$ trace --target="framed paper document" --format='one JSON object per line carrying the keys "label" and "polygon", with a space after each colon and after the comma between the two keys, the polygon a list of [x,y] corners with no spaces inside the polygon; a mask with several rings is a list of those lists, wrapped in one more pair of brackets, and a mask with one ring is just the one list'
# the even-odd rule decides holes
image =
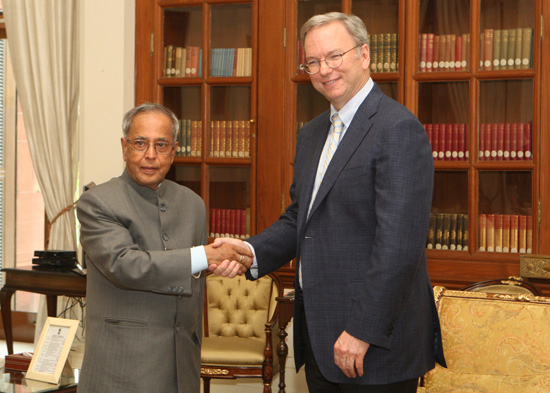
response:
{"label": "framed paper document", "polygon": [[32,359],[27,372],[26,378],[57,384],[65,364],[77,330],[79,322],[78,320],[48,317],[42,331]]}

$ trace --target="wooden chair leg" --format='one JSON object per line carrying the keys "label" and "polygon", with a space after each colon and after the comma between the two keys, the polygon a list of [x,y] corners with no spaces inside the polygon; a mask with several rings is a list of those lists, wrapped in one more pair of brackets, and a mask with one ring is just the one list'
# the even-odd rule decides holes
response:
{"label": "wooden chair leg", "polygon": [[203,378],[203,393],[210,393],[210,379],[212,378],[204,377]]}

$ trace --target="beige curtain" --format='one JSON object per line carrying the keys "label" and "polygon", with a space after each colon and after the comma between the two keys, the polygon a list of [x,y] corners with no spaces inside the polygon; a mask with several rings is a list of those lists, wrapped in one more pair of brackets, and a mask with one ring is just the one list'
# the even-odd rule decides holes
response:
{"label": "beige curtain", "polygon": [[[77,167],[76,123],[78,114],[79,75],[78,71],[77,0],[3,0],[6,27],[17,88],[24,115],[31,156],[44,199],[47,216],[50,221],[67,206],[73,203],[76,189]],[[49,249],[76,250],[76,220],[72,210],[57,219],[51,229]],[[35,337],[39,336],[44,321],[45,307],[42,299]]]}

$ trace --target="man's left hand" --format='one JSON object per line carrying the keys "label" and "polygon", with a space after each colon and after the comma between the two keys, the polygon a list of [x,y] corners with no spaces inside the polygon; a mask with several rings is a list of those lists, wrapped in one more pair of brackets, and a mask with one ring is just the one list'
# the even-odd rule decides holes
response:
{"label": "man's left hand", "polygon": [[352,336],[345,331],[344,330],[337,340],[334,346],[334,357],[335,363],[343,372],[348,378],[356,378],[357,376],[361,377],[363,374],[363,361],[370,344],[356,338]]}

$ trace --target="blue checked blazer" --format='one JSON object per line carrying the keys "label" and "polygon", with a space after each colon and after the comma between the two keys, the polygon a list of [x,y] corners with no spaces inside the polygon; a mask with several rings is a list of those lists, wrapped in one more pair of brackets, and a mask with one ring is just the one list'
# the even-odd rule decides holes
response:
{"label": "blue checked blazer", "polygon": [[[434,171],[431,147],[424,129],[416,117],[403,106],[386,96],[375,84],[353,118],[326,172],[308,217],[308,210],[318,163],[330,125],[328,110],[304,126],[299,133],[294,162],[294,178],[290,190],[292,203],[274,224],[249,240],[256,252],[259,277],[277,269],[295,257],[302,270],[302,288],[297,290],[294,319],[294,349],[297,370],[304,363],[303,340],[300,328],[305,309],[312,347],[321,372],[328,380],[339,383],[386,384],[419,377],[434,367],[434,361],[445,364],[441,346],[439,323],[426,263],[425,247],[430,214]],[[333,345],[344,329],[353,336],[371,344],[364,360],[364,376],[349,380],[334,363]]]}

